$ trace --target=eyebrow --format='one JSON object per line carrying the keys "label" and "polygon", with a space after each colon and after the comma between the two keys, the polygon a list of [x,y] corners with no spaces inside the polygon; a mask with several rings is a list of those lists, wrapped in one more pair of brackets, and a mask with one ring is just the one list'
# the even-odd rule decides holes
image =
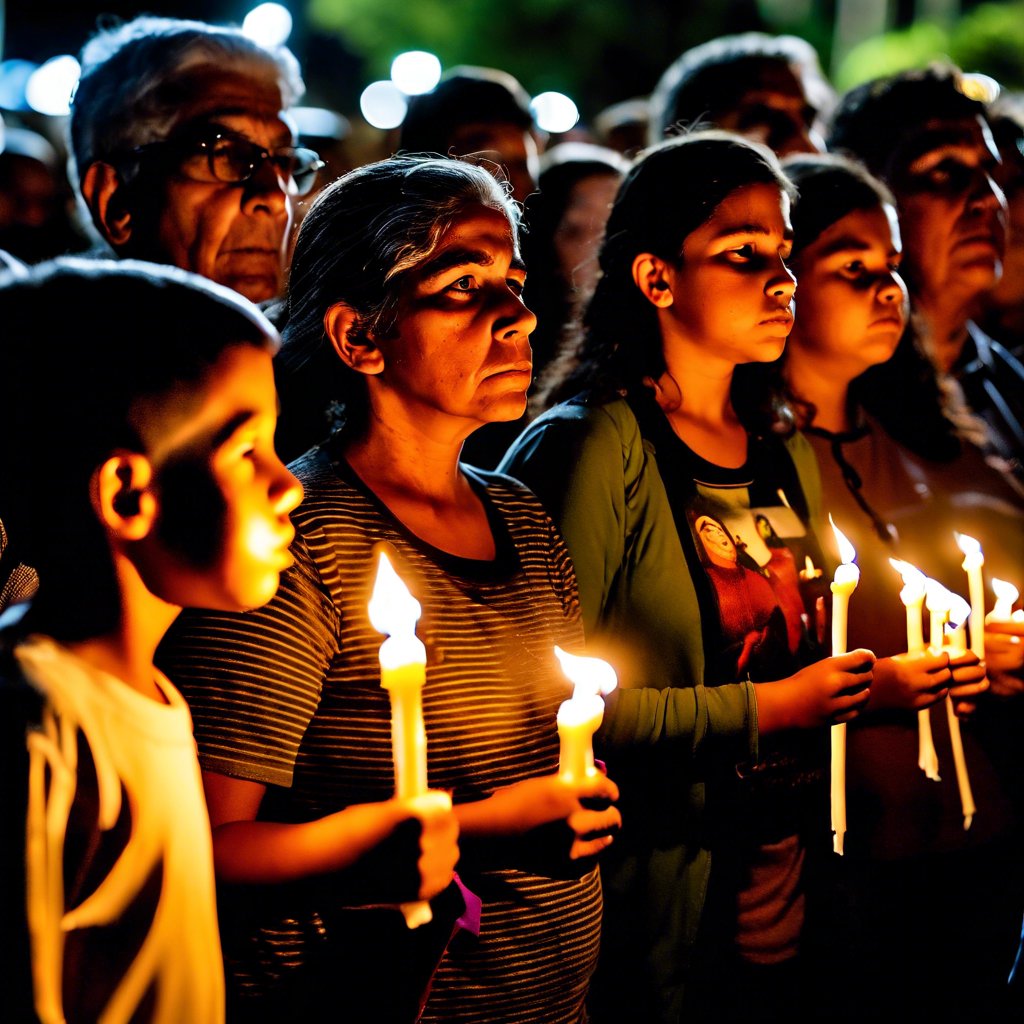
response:
{"label": "eyebrow", "polygon": [[[724,228],[714,236],[715,241],[725,240],[734,236],[747,236],[751,235],[764,236],[769,236],[773,233],[762,224],[742,224],[728,226]],[[789,241],[793,238],[792,228],[787,228],[783,234],[784,240]]]}
{"label": "eyebrow", "polygon": [[[455,247],[445,251],[430,259],[420,268],[419,277],[423,280],[429,280],[457,267],[472,265],[487,267],[492,266],[495,261],[494,255],[486,250]],[[526,265],[519,255],[515,253],[510,264],[510,270],[526,271]]]}
{"label": "eyebrow", "polygon": [[225,443],[244,426],[257,417],[257,410],[249,409],[238,412],[217,430],[212,437],[212,445],[214,449],[221,447]]}

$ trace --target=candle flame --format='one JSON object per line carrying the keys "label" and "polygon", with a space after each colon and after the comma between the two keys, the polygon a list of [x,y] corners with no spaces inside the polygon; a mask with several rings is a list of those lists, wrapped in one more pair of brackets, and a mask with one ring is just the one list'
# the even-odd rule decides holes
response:
{"label": "candle flame", "polygon": [[938,612],[949,611],[954,595],[938,581],[926,577],[926,606],[930,612]]}
{"label": "candle flame", "polygon": [[839,551],[842,563],[847,564],[854,563],[856,559],[856,551],[851,543],[836,525],[830,513],[829,516],[829,521],[835,536]]}
{"label": "candle flame", "polygon": [[1013,583],[996,578],[991,578],[991,585],[998,601],[1004,602],[1011,607],[1015,603],[1019,596],[1019,590]]}
{"label": "candle flame", "polygon": [[971,605],[961,596],[951,592],[948,594],[949,600],[948,623],[948,629],[955,629],[963,625],[967,620],[971,613]]}
{"label": "candle flame", "polygon": [[368,612],[371,623],[378,632],[394,636],[413,633],[421,612],[421,605],[412,595],[393,567],[383,549],[379,555],[377,574],[368,607]]}
{"label": "candle flame", "polygon": [[961,551],[965,556],[973,554],[982,554],[980,542],[974,538],[954,531],[954,536]]}
{"label": "candle flame", "polygon": [[573,655],[556,645],[554,651],[566,676],[574,683],[574,698],[585,695],[609,694],[617,687],[617,676],[611,665],[598,658]]}
{"label": "candle flame", "polygon": [[900,593],[901,601],[905,604],[915,603],[923,599],[925,593],[927,576],[910,563],[903,560],[890,557],[888,562],[901,576],[904,586]]}

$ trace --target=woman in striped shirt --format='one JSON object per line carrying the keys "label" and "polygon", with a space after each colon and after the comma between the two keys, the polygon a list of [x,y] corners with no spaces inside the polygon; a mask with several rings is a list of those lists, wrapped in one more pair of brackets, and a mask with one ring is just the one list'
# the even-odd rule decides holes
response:
{"label": "woman in striped shirt", "polygon": [[462,441],[480,425],[522,415],[532,372],[528,336],[536,321],[520,300],[525,274],[519,255],[517,210],[489,173],[458,161],[401,157],[354,170],[321,194],[304,221],[295,250],[287,302],[285,418],[297,401],[308,411],[326,398],[341,406],[344,428],[293,464],[307,494],[296,515],[295,563],[270,606],[241,616],[195,615],[181,621],[163,662],[192,705],[211,814],[218,871],[236,901],[223,903],[229,976],[241,1017],[286,1019],[331,1008],[347,1020],[411,1020],[421,1009],[395,995],[420,977],[407,958],[423,953],[394,910],[371,910],[387,860],[380,853],[342,874],[325,875],[298,830],[343,808],[387,800],[393,788],[388,696],[381,688],[376,654],[382,639],[366,617],[377,544],[387,541],[424,612],[417,629],[428,650],[424,700],[431,787],[451,791],[461,832],[460,875],[483,902],[478,936],[455,935],[433,979],[422,1020],[579,1022],[600,939],[601,891],[594,859],[619,823],[616,786],[603,776],[579,785],[559,777],[555,715],[569,688],[554,659],[553,645],[579,647],[582,637],[575,579],[564,544],[533,495],[511,480],[459,464]]}

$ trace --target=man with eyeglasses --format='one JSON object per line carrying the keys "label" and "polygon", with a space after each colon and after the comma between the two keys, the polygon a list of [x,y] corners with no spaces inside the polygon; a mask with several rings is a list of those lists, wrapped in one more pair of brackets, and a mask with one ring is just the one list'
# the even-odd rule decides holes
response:
{"label": "man with eyeglasses", "polygon": [[143,17],[97,33],[82,50],[82,77],[73,102],[70,127],[73,177],[95,228],[117,255],[176,265],[227,286],[258,303],[280,294],[295,198],[309,190],[322,163],[314,151],[296,147],[294,129],[287,112],[304,91],[297,60],[285,47],[266,49],[234,29],[175,19]]}

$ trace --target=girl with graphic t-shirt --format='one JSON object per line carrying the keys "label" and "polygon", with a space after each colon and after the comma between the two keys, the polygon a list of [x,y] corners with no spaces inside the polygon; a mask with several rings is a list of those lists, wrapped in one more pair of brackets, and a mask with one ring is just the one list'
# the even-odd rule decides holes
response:
{"label": "girl with graphic t-shirt", "polygon": [[823,659],[824,558],[811,526],[820,509],[816,466],[806,441],[793,432],[785,410],[748,390],[745,365],[779,357],[792,324],[795,282],[788,270],[790,185],[770,151],[721,132],[700,132],[656,146],[637,161],[617,193],[600,256],[602,275],[584,317],[579,363],[556,395],[575,396],[534,421],[515,444],[500,468],[527,482],[546,503],[566,538],[577,572],[588,646],[615,661],[623,686],[609,707],[598,741],[620,784],[625,832],[601,868],[606,890],[605,932],[591,1012],[594,1020],[678,1020],[682,1013],[714,1012],[725,1020],[756,1005],[759,1017],[794,1016],[804,907],[804,863],[808,837],[829,849],[826,723],[851,719],[866,699],[873,655],[865,650]]}

